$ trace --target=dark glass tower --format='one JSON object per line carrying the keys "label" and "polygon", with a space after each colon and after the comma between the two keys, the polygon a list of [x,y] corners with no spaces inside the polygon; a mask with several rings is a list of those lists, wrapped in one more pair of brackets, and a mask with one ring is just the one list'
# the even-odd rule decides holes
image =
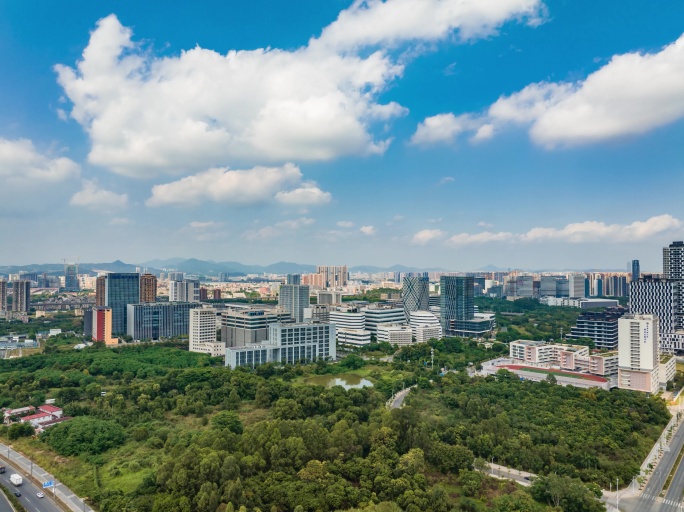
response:
{"label": "dark glass tower", "polygon": [[451,331],[454,323],[472,320],[474,317],[474,277],[447,276],[440,277],[440,315],[443,331]]}
{"label": "dark glass tower", "polygon": [[631,265],[631,280],[632,282],[637,281],[640,277],[640,264],[639,260],[632,260]]}
{"label": "dark glass tower", "polygon": [[426,277],[404,277],[402,287],[403,308],[407,319],[409,318],[409,314],[414,311],[429,311],[429,279]]}
{"label": "dark glass tower", "polygon": [[112,309],[112,334],[125,334],[127,330],[127,304],[138,304],[140,301],[140,275],[137,273],[111,273],[106,275],[105,288],[105,294],[106,306]]}

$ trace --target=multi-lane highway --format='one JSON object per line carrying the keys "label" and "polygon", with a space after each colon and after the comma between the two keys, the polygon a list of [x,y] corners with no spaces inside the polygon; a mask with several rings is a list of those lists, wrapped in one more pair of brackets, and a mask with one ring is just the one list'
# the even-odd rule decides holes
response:
{"label": "multi-lane highway", "polygon": [[[22,486],[16,487],[10,482],[10,475],[14,473],[22,474],[16,468],[4,461],[0,461],[0,465],[6,466],[6,472],[0,475],[0,484],[8,488],[11,492],[18,491],[22,494],[18,499],[27,510],[29,512],[62,512],[62,509],[54,502],[52,497],[47,490],[45,491],[39,488],[25,476],[23,478]],[[44,492],[45,498],[37,498],[37,492]],[[1,502],[0,504],[0,511],[4,511]]]}
{"label": "multi-lane highway", "polygon": [[665,452],[646,485],[640,497],[620,500],[620,509],[630,512],[640,512],[644,511],[655,512],[683,512],[684,509],[681,504],[682,493],[684,489],[684,464],[680,464],[674,476],[664,499],[660,501],[658,498],[680,452],[684,447],[684,422],[682,422],[673,435],[669,444],[669,449]]}

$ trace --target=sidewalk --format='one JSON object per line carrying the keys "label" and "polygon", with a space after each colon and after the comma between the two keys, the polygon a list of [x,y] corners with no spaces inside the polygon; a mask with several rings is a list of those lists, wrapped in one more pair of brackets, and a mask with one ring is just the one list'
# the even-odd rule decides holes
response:
{"label": "sidewalk", "polygon": [[20,453],[1,443],[0,444],[0,457],[7,459],[15,466],[22,470],[24,474],[34,480],[41,486],[43,482],[51,480],[55,482],[55,488],[46,489],[46,492],[54,493],[55,497],[69,510],[73,512],[94,512],[92,508],[85,504],[82,499],[75,495],[75,493],[61,483],[52,475],[47,472]]}

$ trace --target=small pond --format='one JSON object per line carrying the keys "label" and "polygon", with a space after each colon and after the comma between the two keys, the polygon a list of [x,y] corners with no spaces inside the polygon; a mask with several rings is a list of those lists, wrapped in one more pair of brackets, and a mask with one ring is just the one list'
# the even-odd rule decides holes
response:
{"label": "small pond", "polygon": [[321,375],[313,377],[307,380],[308,384],[324,386],[330,388],[334,386],[339,385],[347,389],[355,388],[372,387],[373,383],[367,379],[357,375],[351,374],[340,374],[336,375]]}

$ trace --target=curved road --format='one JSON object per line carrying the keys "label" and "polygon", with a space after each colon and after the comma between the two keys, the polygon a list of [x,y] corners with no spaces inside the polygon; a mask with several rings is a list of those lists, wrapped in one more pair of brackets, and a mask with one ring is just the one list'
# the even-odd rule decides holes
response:
{"label": "curved road", "polygon": [[13,509],[4,493],[0,493],[0,512],[13,512]]}

